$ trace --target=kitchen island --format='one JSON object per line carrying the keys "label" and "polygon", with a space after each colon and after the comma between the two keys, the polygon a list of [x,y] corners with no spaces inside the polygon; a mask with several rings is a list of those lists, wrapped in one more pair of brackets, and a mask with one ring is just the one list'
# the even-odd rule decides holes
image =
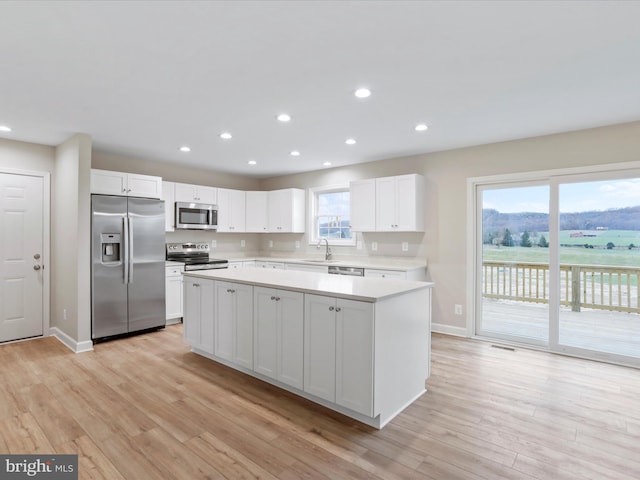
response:
{"label": "kitchen island", "polygon": [[381,428],[424,392],[430,368],[431,283],[423,282],[342,276],[305,272],[246,268],[248,269],[192,271],[184,273],[184,336],[194,352],[299,395],[376,428]]}

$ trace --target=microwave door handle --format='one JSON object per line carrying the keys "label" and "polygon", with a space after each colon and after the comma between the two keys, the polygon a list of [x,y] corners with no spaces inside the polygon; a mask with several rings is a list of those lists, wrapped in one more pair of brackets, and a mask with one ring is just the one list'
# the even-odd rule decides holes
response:
{"label": "microwave door handle", "polygon": [[123,223],[123,242],[122,242],[124,253],[124,274],[123,283],[129,283],[129,244],[128,240],[129,236],[129,231],[128,216],[122,217]]}

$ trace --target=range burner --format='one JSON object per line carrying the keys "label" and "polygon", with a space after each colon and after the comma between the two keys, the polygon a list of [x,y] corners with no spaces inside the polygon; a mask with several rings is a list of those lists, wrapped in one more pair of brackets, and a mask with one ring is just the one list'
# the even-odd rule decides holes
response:
{"label": "range burner", "polygon": [[175,261],[184,263],[184,271],[200,270],[228,268],[228,260],[220,259],[213,259],[209,258],[209,244],[206,242],[201,242],[193,243],[190,242],[186,243],[166,243],[166,256],[167,260]]}

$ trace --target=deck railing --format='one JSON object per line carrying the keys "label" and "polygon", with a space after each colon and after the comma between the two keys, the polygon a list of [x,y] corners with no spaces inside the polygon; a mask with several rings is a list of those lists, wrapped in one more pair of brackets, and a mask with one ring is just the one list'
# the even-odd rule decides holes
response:
{"label": "deck railing", "polygon": [[[613,267],[593,265],[560,264],[560,300],[562,305],[571,306],[572,311],[580,311],[581,307],[626,312],[640,313],[640,306],[638,300],[638,286],[640,282],[640,267]],[[527,302],[549,303],[549,266],[542,263],[485,261],[483,265],[483,295],[488,298],[505,299]]]}

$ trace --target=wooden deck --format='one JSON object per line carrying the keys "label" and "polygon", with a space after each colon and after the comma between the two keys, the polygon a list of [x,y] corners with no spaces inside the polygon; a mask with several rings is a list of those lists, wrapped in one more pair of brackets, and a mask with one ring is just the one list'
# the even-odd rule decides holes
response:
{"label": "wooden deck", "polygon": [[[560,317],[560,343],[570,346],[629,356],[640,357],[640,315],[631,313],[596,310],[584,308],[579,312],[574,312],[568,307],[562,307]],[[483,330],[546,341],[548,333],[548,305],[517,301],[485,299],[483,301]]]}

